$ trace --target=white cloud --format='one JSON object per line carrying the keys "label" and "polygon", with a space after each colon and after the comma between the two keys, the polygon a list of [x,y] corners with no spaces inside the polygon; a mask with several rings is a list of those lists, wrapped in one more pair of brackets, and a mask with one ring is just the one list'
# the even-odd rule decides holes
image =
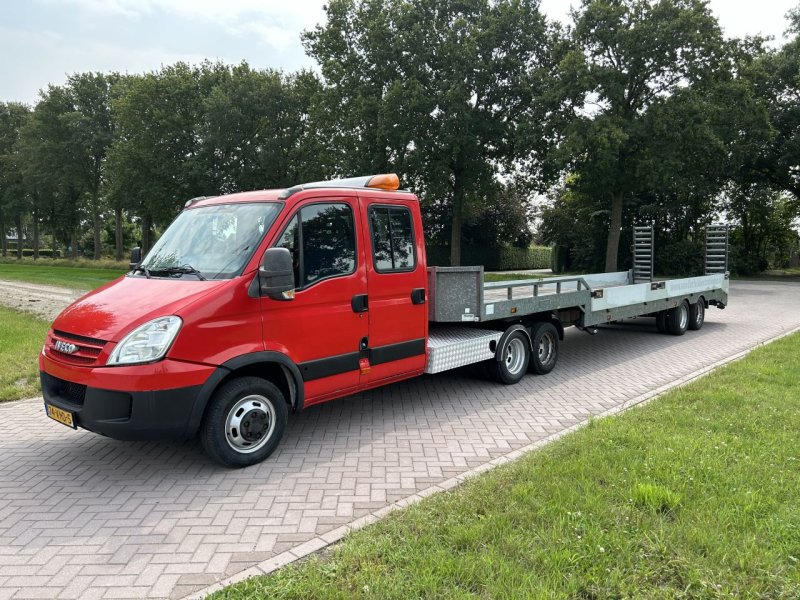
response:
{"label": "white cloud", "polygon": [[[138,19],[143,16],[161,13],[172,15],[185,19],[217,24],[228,33],[236,35],[254,35],[263,43],[281,50],[296,42],[300,31],[311,27],[324,19],[323,0],[294,0],[290,2],[270,0],[227,0],[223,2],[218,0],[65,0],[80,9],[90,13]],[[52,4],[55,0],[43,0]]]}

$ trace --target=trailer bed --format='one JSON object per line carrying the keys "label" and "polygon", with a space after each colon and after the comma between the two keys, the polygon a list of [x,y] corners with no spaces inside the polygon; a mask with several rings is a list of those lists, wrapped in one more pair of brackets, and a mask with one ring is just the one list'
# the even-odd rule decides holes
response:
{"label": "trailer bed", "polygon": [[636,283],[632,272],[621,272],[495,282],[485,282],[482,267],[429,267],[429,320],[436,323],[477,323],[511,319],[535,314],[575,310],[580,311],[575,324],[586,327],[632,317],[654,313],[674,307],[684,300],[694,303],[701,297],[708,303],[724,307],[728,301],[729,282],[727,272],[694,277]]}

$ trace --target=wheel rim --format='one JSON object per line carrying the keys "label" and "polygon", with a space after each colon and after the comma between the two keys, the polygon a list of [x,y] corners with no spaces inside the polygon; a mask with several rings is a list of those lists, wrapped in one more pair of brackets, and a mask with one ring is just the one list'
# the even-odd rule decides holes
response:
{"label": "wheel rim", "polygon": [[695,321],[695,325],[699,327],[699,326],[703,324],[704,318],[704,314],[705,308],[703,302],[698,302],[696,306]]}
{"label": "wheel rim", "polygon": [[525,359],[525,347],[523,341],[519,338],[515,337],[508,344],[506,348],[505,362],[508,373],[512,375],[516,375],[523,370]]}
{"label": "wheel rim", "polygon": [[246,454],[255,452],[264,446],[270,439],[275,429],[276,421],[276,414],[274,408],[268,399],[260,395],[249,395],[238,400],[227,414],[225,425],[225,432],[228,445],[236,452]]}
{"label": "wheel rim", "polygon": [[688,325],[688,310],[685,302],[680,306],[679,319],[679,325],[680,329],[685,329]]}
{"label": "wheel rim", "polygon": [[555,342],[553,334],[548,332],[543,335],[542,336],[539,342],[538,351],[538,355],[539,363],[544,366],[549,364],[554,354]]}

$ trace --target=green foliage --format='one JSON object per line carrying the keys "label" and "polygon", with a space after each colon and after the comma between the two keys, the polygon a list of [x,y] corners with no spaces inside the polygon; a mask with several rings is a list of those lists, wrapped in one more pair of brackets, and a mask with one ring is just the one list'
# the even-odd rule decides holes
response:
{"label": "green foliage", "polygon": [[39,377],[37,359],[50,324],[41,319],[0,306],[0,402],[31,397],[39,393]]}
{"label": "green foliage", "polygon": [[648,404],[615,417],[603,419],[509,465],[474,478],[449,493],[438,494],[352,534],[328,551],[265,576],[251,578],[214,594],[212,600],[255,598],[795,598],[800,597],[800,529],[797,431],[800,426],[800,336],[795,335],[755,351],[746,358]]}
{"label": "green foliage", "polygon": [[[491,248],[472,246],[462,246],[462,265],[483,265],[486,270],[510,271],[515,270],[546,269],[551,267],[551,251],[550,247],[532,246],[525,249],[507,245],[497,245]],[[432,266],[450,266],[450,249],[446,246],[427,246],[426,251],[428,264]]]}
{"label": "green foliage", "polygon": [[705,251],[703,238],[696,241],[688,240],[679,240],[660,245],[657,238],[654,269],[656,274],[666,276],[696,276],[704,274],[704,261]]}
{"label": "green foliage", "polygon": [[635,505],[645,509],[652,510],[661,513],[672,513],[677,509],[680,504],[680,495],[663,486],[650,483],[639,483],[633,488],[632,495],[632,499]]}
{"label": "green foliage", "polygon": [[[308,53],[318,61],[328,86],[327,97],[341,111],[340,127],[332,132],[331,145],[346,156],[342,164],[350,171],[380,172],[392,169],[402,172],[404,182],[420,193],[428,216],[448,225],[452,264],[459,264],[463,225],[468,217],[469,207],[495,193],[497,170],[513,171],[516,160],[526,158],[531,169],[541,162],[548,138],[536,124],[544,122],[547,112],[544,91],[554,64],[551,49],[553,35],[538,10],[538,3],[528,0],[441,2],[437,0],[334,0],[327,5],[327,23],[303,35]],[[523,137],[517,124],[525,122],[527,127]]]}

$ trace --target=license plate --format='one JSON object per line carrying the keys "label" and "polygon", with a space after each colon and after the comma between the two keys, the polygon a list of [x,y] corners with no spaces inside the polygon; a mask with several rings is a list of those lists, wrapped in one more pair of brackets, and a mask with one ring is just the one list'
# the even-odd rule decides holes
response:
{"label": "license plate", "polygon": [[57,421],[74,429],[78,428],[77,427],[74,422],[73,413],[48,404],[46,407],[46,411],[48,416],[56,421]]}

